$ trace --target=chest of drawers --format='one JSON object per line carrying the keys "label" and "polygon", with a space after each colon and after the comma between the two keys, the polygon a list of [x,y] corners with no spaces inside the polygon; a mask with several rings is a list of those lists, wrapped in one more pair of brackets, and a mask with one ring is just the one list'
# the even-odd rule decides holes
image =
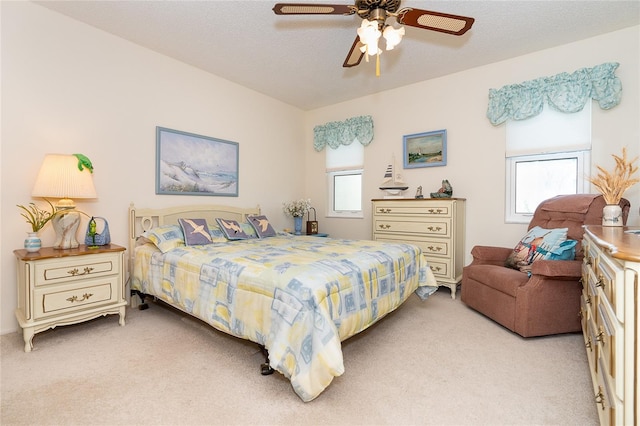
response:
{"label": "chest of drawers", "polygon": [[640,401],[638,393],[638,343],[640,339],[638,332],[638,281],[640,274],[640,236],[629,232],[629,228],[615,227],[586,226],[583,240],[584,254],[582,273],[581,319],[586,350],[592,379],[594,398],[598,408],[599,420],[602,425],[624,425],[638,424],[638,409]]}
{"label": "chest of drawers", "polygon": [[450,198],[446,199],[372,199],[373,207],[373,239],[378,241],[403,242],[414,244],[421,248],[439,284],[450,288],[451,296],[455,299],[457,284],[461,279],[464,259],[465,211],[465,200],[460,198]]}
{"label": "chest of drawers", "polygon": [[126,303],[124,289],[124,247],[112,244],[94,249],[90,249],[83,245],[75,249],[62,250],[50,248],[42,248],[39,252],[29,253],[25,250],[14,250],[17,261],[17,278],[18,304],[15,314],[20,326],[23,330],[24,348],[25,352],[32,351],[34,334],[60,325],[72,324],[109,314],[119,314],[119,325],[124,325]]}

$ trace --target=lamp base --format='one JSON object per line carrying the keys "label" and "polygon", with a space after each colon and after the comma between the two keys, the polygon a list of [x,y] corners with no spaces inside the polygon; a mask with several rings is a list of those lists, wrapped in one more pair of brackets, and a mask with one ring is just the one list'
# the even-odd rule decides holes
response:
{"label": "lamp base", "polygon": [[77,248],[79,244],[76,238],[76,234],[80,223],[80,213],[74,209],[65,209],[63,208],[58,210],[59,211],[52,219],[52,224],[56,233],[56,239],[53,248],[56,249],[68,249]]}

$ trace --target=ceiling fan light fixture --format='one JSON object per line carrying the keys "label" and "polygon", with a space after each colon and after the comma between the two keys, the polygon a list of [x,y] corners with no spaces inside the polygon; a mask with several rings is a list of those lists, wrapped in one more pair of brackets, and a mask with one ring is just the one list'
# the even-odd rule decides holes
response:
{"label": "ceiling fan light fixture", "polygon": [[395,46],[399,44],[405,34],[405,30],[403,26],[397,29],[389,25],[384,28],[383,35],[386,41],[386,50],[393,50]]}
{"label": "ceiling fan light fixture", "polygon": [[382,34],[378,27],[378,23],[375,21],[370,21],[365,18],[362,22],[361,26],[357,29],[357,33],[363,45],[361,48],[362,52],[369,56],[377,55],[382,52],[378,47],[378,42]]}

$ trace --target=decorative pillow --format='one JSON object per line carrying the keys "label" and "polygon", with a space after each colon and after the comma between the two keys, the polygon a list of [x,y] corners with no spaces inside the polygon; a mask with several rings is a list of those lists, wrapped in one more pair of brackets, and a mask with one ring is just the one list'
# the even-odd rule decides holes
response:
{"label": "decorative pillow", "polygon": [[171,249],[185,245],[182,229],[177,225],[165,225],[156,227],[144,232],[142,236],[146,238],[156,245],[161,252],[165,253]]}
{"label": "decorative pillow", "polygon": [[560,247],[556,250],[550,252],[543,258],[550,260],[574,260],[575,258],[576,252],[575,248],[577,244],[577,241],[568,239],[560,244]]}
{"label": "decorative pillow", "polygon": [[253,226],[248,223],[241,223],[241,227],[243,231],[247,234],[249,238],[258,238],[258,236]]}
{"label": "decorative pillow", "polygon": [[275,236],[276,234],[275,230],[269,222],[266,216],[262,215],[257,216],[249,216],[247,219],[250,225],[252,226],[259,238],[263,238]]}
{"label": "decorative pillow", "polygon": [[251,238],[242,228],[242,226],[235,220],[230,220],[226,219],[216,218],[216,222],[219,224],[220,229],[229,240],[234,240],[247,239]]}
{"label": "decorative pillow", "polygon": [[538,260],[548,258],[550,252],[555,252],[559,250],[562,243],[566,240],[568,228],[546,229],[536,226],[527,233],[516,246],[505,262],[505,266],[515,269],[519,269],[523,272],[528,272],[532,263]]}
{"label": "decorative pillow", "polygon": [[224,234],[219,228],[214,228],[216,229],[210,229],[210,234],[212,239],[212,243],[226,243],[228,240]]}
{"label": "decorative pillow", "polygon": [[186,246],[212,244],[212,238],[207,223],[205,219],[184,219],[180,218],[178,221],[182,229],[184,235]]}

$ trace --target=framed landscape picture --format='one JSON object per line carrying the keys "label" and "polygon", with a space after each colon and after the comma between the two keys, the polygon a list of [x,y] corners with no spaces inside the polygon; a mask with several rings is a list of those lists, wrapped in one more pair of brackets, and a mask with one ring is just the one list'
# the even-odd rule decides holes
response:
{"label": "framed landscape picture", "polygon": [[177,195],[238,196],[239,154],[239,143],[189,133],[156,126],[156,194]]}
{"label": "framed landscape picture", "polygon": [[404,168],[413,168],[426,167],[445,166],[447,162],[447,129],[408,135],[403,136],[403,146]]}

